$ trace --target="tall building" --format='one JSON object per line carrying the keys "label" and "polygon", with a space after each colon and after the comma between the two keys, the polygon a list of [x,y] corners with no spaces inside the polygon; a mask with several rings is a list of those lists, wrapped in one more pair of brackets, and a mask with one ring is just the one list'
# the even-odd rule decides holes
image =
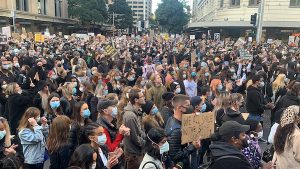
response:
{"label": "tall building", "polygon": [[[193,0],[193,15],[192,22],[188,24],[188,29],[197,33],[204,32],[208,30],[215,32],[221,33],[221,36],[232,36],[246,36],[254,32],[255,28],[250,22],[251,15],[258,12],[259,4],[261,0]],[[288,34],[291,34],[296,32],[300,32],[300,0],[265,0],[264,6],[263,27],[263,37],[268,38],[280,38],[287,37]]]}
{"label": "tall building", "polygon": [[[152,0],[126,0],[126,1],[131,8],[132,12],[133,12],[134,24],[136,27],[137,25],[137,21],[148,20],[149,16],[150,18],[152,7]],[[145,13],[145,17],[144,19],[144,15]]]}
{"label": "tall building", "polygon": [[70,19],[68,16],[68,7],[67,0],[0,0],[0,27],[5,26],[12,25],[12,15],[16,16],[15,17],[16,32],[20,32],[24,27],[27,32],[42,32],[48,29],[52,32],[56,32],[63,31],[69,25],[73,24],[74,20]]}

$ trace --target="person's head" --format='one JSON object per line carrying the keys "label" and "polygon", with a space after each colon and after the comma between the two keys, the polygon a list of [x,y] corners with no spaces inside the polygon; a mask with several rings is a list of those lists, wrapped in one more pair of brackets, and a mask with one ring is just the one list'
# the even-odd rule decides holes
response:
{"label": "person's head", "polygon": [[272,84],[273,91],[277,91],[280,87],[281,88],[285,87],[286,77],[286,75],[284,74],[279,74],[275,80]]}
{"label": "person's head", "polygon": [[[289,147],[291,147],[293,143],[292,137],[290,137],[294,131],[296,127],[300,122],[300,119],[299,106],[294,105],[289,107],[284,110],[282,115],[281,116],[280,123],[276,131],[274,138],[274,145],[276,153],[280,154],[284,151],[286,146]],[[294,143],[297,144],[299,143]]]}
{"label": "person's head", "polygon": [[129,93],[129,100],[132,105],[135,105],[140,106],[144,104],[145,104],[145,97],[142,91],[138,89],[131,89]]}
{"label": "person's head", "polygon": [[13,82],[14,83],[9,83],[6,88],[5,93],[5,94],[9,96],[10,95],[16,94],[17,93],[21,94],[22,93],[22,89],[21,88],[17,83]]}
{"label": "person's head", "polygon": [[0,168],[3,169],[22,169],[23,167],[24,159],[25,158],[18,154],[9,154],[4,157],[4,158],[0,160]]}
{"label": "person's head", "polygon": [[175,96],[173,99],[174,113],[174,117],[175,115],[177,119],[178,117],[178,120],[181,120],[182,114],[188,114],[193,112],[193,108],[190,104],[190,98],[188,96],[179,94],[180,95]]}
{"label": "person's head", "polygon": [[231,106],[235,108],[235,109],[239,109],[243,104],[244,100],[243,95],[239,93],[233,93],[229,96],[230,98]]}
{"label": "person's head", "polygon": [[245,133],[251,137],[249,138],[262,138],[263,136],[263,129],[261,124],[260,121],[249,119],[248,118],[245,122],[245,124],[250,126],[250,129]]}
{"label": "person's head", "polygon": [[59,94],[58,94],[54,92],[50,94],[48,98],[48,110],[49,112],[47,113],[52,113],[54,109],[56,112],[56,113],[60,114],[61,113],[60,110],[60,98]]}
{"label": "person's head", "polygon": [[80,84],[79,90],[82,92],[91,93],[93,93],[93,88],[92,84],[86,81],[85,81],[81,83]]}
{"label": "person's head", "polygon": [[217,93],[223,90],[223,88],[222,81],[219,79],[213,79],[211,82],[210,87],[212,92]]}
{"label": "person's head", "polygon": [[226,121],[226,122],[222,124],[223,125],[219,128],[219,132],[216,134],[219,135],[219,140],[225,142],[226,142],[241,150],[242,149],[248,147],[248,141],[246,136],[246,132],[250,129],[250,126],[246,125],[242,125],[235,121]]}
{"label": "person's head", "polygon": [[252,79],[252,86],[259,87],[261,88],[262,87],[265,85],[264,82],[264,81],[263,77],[257,74],[253,76]]}
{"label": "person's head", "polygon": [[109,93],[106,97],[106,99],[114,101],[114,100],[118,102],[119,101],[118,94],[114,93]]}
{"label": "person's head", "polygon": [[292,86],[291,90],[291,94],[292,93],[299,97],[300,95],[300,82],[297,82]]}
{"label": "person's head", "polygon": [[88,124],[84,127],[84,134],[85,138],[87,141],[87,143],[89,143],[94,147],[101,146],[105,145],[105,144],[107,140],[106,136],[104,132],[104,128],[97,123],[93,122],[92,122]]}
{"label": "person's head", "polygon": [[5,138],[5,137],[7,133],[6,132],[6,128],[10,126],[5,126],[8,125],[9,125],[7,120],[5,118],[1,117],[0,118],[0,140],[6,139]]}
{"label": "person's head", "polygon": [[174,107],[173,106],[172,101],[175,95],[173,92],[167,92],[162,95],[162,99],[164,100],[164,106],[168,107],[169,109],[173,110]]}
{"label": "person's head", "polygon": [[73,110],[72,119],[74,122],[79,124],[83,122],[85,119],[89,119],[91,114],[90,110],[89,109],[88,104],[83,101],[78,101],[80,102],[75,103]]}
{"label": "person's head", "polygon": [[151,101],[145,101],[147,102],[143,105],[142,106],[142,111],[146,113],[147,115],[151,114],[149,115],[156,115],[159,111],[155,104]]}
{"label": "person's head", "polygon": [[81,169],[88,169],[95,168],[96,166],[97,157],[97,153],[95,149],[89,145],[87,144],[83,144],[79,146],[75,149],[75,150],[71,157],[69,164],[69,166],[75,167],[79,167]]}
{"label": "person's head", "polygon": [[147,154],[156,159],[158,159],[160,160],[161,155],[169,151],[169,144],[167,141],[167,136],[163,129],[157,128],[151,128],[147,134],[146,143],[146,150]]}
{"label": "person's head", "polygon": [[43,80],[40,80],[37,85],[37,91],[39,91],[48,92],[49,90],[47,82]]}
{"label": "person's head", "polygon": [[162,84],[162,80],[160,75],[158,74],[156,74],[152,76],[151,80],[154,85],[155,83],[155,86],[161,86]]}
{"label": "person's head", "polygon": [[115,118],[116,117],[118,112],[117,105],[118,101],[114,100],[102,99],[103,100],[99,100],[97,105],[97,109],[101,116],[106,117],[111,117]]}
{"label": "person's head", "polygon": [[191,97],[190,100],[192,107],[193,105],[194,111],[194,112],[198,113],[199,112],[205,112],[206,110],[206,106],[207,106],[200,96],[193,96],[195,97]]}
{"label": "person's head", "polygon": [[28,120],[29,118],[33,118],[38,122],[40,122],[40,110],[38,108],[34,107],[30,107],[28,108],[27,108],[21,119],[19,123],[18,130],[20,131],[25,128],[29,128],[33,130],[33,125],[32,127]]}
{"label": "person's head", "polygon": [[57,151],[61,148],[61,146],[68,144],[70,129],[71,121],[68,116],[62,115],[53,119],[53,120],[50,127],[49,134],[47,142],[47,147],[50,154],[51,154]]}

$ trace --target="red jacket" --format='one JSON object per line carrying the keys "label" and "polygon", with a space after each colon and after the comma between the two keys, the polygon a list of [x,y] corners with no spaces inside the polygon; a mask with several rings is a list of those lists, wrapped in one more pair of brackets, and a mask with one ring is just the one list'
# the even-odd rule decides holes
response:
{"label": "red jacket", "polygon": [[116,136],[115,140],[111,140],[110,134],[106,128],[104,128],[104,134],[106,135],[107,139],[106,144],[108,148],[109,152],[112,152],[116,150],[116,147],[117,149],[120,143],[123,139],[124,136],[122,134],[118,133]]}

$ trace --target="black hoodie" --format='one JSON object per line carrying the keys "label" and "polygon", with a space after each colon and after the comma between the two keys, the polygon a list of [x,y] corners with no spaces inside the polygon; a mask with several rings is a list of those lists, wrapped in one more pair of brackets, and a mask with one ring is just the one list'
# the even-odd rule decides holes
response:
{"label": "black hoodie", "polygon": [[264,97],[260,89],[252,86],[249,86],[247,90],[246,108],[248,112],[248,113],[256,115],[260,115],[264,113],[265,108]]}
{"label": "black hoodie", "polygon": [[216,141],[211,144],[210,147],[212,155],[212,159],[215,160],[220,157],[227,156],[234,156],[239,158],[228,157],[230,158],[225,158],[218,160],[214,162],[211,169],[253,169],[251,165],[246,158],[242,153],[240,149],[239,151],[237,148],[230,144],[225,142]]}
{"label": "black hoodie", "polygon": [[235,121],[241,124],[244,124],[245,122],[245,120],[242,115],[240,111],[234,111],[233,109],[229,108],[228,108],[226,112],[227,113],[223,115],[222,119],[222,123],[226,122],[227,121]]}

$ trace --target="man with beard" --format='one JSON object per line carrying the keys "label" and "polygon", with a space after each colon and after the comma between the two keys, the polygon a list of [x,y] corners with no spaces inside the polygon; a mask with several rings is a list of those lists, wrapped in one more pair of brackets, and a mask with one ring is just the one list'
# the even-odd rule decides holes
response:
{"label": "man with beard", "polygon": [[243,154],[242,155],[241,149],[248,147],[248,141],[245,132],[249,130],[251,126],[247,125],[242,125],[237,122],[233,121],[227,121],[219,128],[219,132],[214,134],[212,137],[212,141],[213,141],[210,147],[212,155],[213,163],[211,167],[213,169],[220,169],[224,168],[229,169],[252,169],[251,165]]}

